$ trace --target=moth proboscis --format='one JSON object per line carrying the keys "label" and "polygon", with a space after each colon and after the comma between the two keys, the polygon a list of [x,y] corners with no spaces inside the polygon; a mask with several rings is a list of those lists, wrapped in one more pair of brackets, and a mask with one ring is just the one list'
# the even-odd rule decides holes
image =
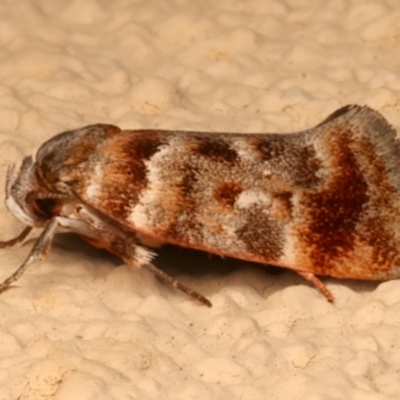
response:
{"label": "moth proboscis", "polygon": [[14,167],[10,167],[7,175],[6,206],[26,227],[17,238],[0,243],[0,247],[12,246],[23,241],[33,227],[42,227],[43,231],[22,266],[0,285],[1,292],[19,278],[29,265],[47,254],[58,228],[75,232],[94,246],[107,249],[131,266],[148,269],[164,282],[209,306],[209,300],[159,269],[152,263],[156,253],[148,247],[167,243],[220,255],[291,269],[310,281],[332,302],[332,294],[316,276],[357,279],[383,280],[400,277],[400,145],[395,132],[379,113],[367,107],[345,106],[332,114],[314,128],[290,134],[257,133],[253,134],[144,130],[122,130],[112,125],[97,124],[58,134],[40,147],[34,162],[31,156],[24,159],[18,175],[14,177]]}

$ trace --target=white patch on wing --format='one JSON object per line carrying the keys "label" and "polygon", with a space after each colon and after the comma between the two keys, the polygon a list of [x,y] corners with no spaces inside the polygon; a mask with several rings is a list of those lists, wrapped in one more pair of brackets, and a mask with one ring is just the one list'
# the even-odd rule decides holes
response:
{"label": "white patch on wing", "polygon": [[[301,220],[300,216],[294,214],[291,222],[284,225],[284,239],[283,254],[281,258],[282,263],[288,268],[301,267],[299,264],[299,253],[298,255],[299,241],[297,235],[293,234],[293,230],[296,226],[295,221]],[[301,199],[299,195],[294,195],[291,200],[293,205],[293,210],[298,210],[300,207],[300,203],[299,205]]]}
{"label": "white patch on wing", "polygon": [[140,203],[138,203],[133,209],[132,211],[127,218],[127,221],[137,230],[146,230],[146,228],[149,224],[149,220],[147,216],[147,207]]}
{"label": "white patch on wing", "polygon": [[103,169],[101,164],[97,163],[94,170],[94,175],[90,180],[85,191],[85,195],[87,199],[96,199],[100,194],[102,190],[102,184],[99,182],[102,182],[103,178]]}
{"label": "white patch on wing", "polygon": [[240,139],[234,140],[232,144],[232,148],[236,151],[240,158],[245,161],[254,162],[254,150],[250,145],[248,141],[245,137]]}
{"label": "white patch on wing", "polygon": [[169,175],[166,167],[171,161],[176,159],[173,154],[174,144],[172,144],[174,138],[169,138],[170,142],[168,146],[162,146],[149,160],[145,161],[148,184],[147,188],[141,192],[137,203],[126,220],[133,225],[136,229],[145,231],[154,230],[156,220],[158,225],[162,229],[162,221],[166,218],[165,211],[162,204],[165,203],[165,198],[168,194],[169,180],[174,178]]}
{"label": "white patch on wing", "polygon": [[256,190],[248,190],[241,192],[236,201],[236,205],[238,208],[245,209],[251,208],[253,205],[262,206],[268,208],[271,206],[272,201],[271,196],[266,193],[262,191]]}

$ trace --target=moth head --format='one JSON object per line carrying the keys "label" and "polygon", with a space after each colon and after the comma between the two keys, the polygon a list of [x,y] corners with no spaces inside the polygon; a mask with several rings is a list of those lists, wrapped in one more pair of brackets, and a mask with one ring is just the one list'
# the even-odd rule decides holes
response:
{"label": "moth head", "polygon": [[40,182],[36,173],[36,166],[31,156],[24,158],[17,177],[14,179],[15,166],[10,166],[7,173],[6,192],[6,205],[9,211],[17,218],[27,226],[43,226],[43,224],[57,214],[57,209],[61,200],[66,195],[59,193],[50,193]]}

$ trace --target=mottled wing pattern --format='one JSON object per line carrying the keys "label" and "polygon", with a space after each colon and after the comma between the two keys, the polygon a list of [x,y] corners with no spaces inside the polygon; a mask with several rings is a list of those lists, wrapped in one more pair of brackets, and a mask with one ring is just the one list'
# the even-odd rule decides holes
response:
{"label": "mottled wing pattern", "polygon": [[395,132],[380,114],[366,107],[347,108],[345,113],[318,127],[316,131],[308,135],[308,139],[312,142],[318,157],[322,162],[319,174],[321,179],[317,190],[294,190],[299,195],[294,198],[295,210],[291,233],[285,252],[286,259],[283,263],[296,269],[309,271],[315,274],[328,275],[341,278],[380,279],[387,279],[400,276],[400,229],[400,183],[399,179],[400,165],[400,146]]}
{"label": "mottled wing pattern", "polygon": [[140,234],[158,241],[248,260],[277,265],[300,271],[345,278],[384,279],[398,275],[400,241],[397,233],[399,224],[399,145],[395,138],[395,133],[379,114],[366,107],[349,106],[335,112],[316,128],[293,134],[238,134],[164,131],[151,130],[123,131],[111,125],[95,125],[81,129],[67,144],[74,150],[57,153],[57,141],[53,139],[55,147],[38,153],[38,165],[48,165],[41,171],[50,171],[45,178],[48,183],[58,179],[67,184],[81,200],[109,218]]}

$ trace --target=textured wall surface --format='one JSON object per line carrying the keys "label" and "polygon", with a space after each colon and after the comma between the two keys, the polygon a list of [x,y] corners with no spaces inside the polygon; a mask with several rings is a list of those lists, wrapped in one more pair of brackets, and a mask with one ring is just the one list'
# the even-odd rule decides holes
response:
{"label": "textured wall surface", "polygon": [[[32,267],[13,287],[0,295],[0,400],[205,399],[277,400],[392,399],[400,397],[400,281],[373,283],[323,279],[337,300],[332,305],[308,283],[290,271],[275,275],[248,263],[210,258],[199,253],[166,249],[158,263],[213,301],[211,310],[166,287],[145,271],[129,271],[124,265],[69,235],[58,237],[47,260]],[[400,127],[400,58],[399,54],[400,12],[397,0],[372,1],[252,0],[134,0],[64,0],[14,1],[0,0],[0,194],[3,198],[6,167],[33,153],[41,143],[60,131],[98,122],[111,123],[124,128],[151,128],[251,132],[289,132],[313,126],[337,108],[348,103],[367,104],[383,113],[396,128]],[[39,232],[34,232],[22,247],[0,250],[0,280],[7,278],[23,260]],[[1,238],[7,239],[19,232],[21,225],[1,206]]]}

